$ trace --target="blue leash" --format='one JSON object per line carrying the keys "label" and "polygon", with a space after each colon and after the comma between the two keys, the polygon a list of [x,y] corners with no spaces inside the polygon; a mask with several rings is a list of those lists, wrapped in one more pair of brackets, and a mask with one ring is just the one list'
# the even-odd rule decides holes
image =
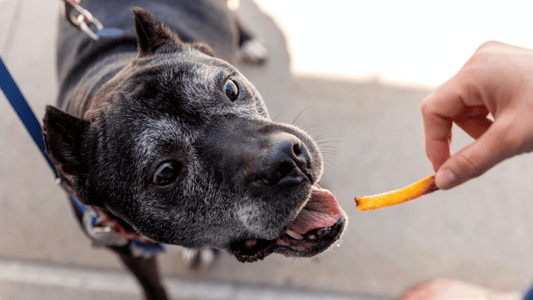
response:
{"label": "blue leash", "polygon": [[[0,56],[0,87],[8,100],[31,136],[34,142],[49,165],[57,179],[60,177],[55,166],[47,154],[46,151],[42,134],[42,128],[39,122],[35,116],[28,103],[22,94]],[[82,214],[86,211],[86,207],[77,200],[75,196],[71,195],[71,199]]]}
{"label": "blue leash", "polygon": [[45,147],[42,135],[42,128],[21,92],[0,57],[0,87],[9,101],[15,111],[25,126],[27,130],[32,137],[36,145],[40,150],[42,154],[57,178],[58,174],[55,166],[46,153]]}

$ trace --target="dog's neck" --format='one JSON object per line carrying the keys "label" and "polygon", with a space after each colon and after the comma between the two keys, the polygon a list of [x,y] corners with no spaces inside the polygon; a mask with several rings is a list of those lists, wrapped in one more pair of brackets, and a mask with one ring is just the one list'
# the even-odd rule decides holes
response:
{"label": "dog's neck", "polygon": [[85,40],[85,47],[80,46],[80,56],[84,57],[79,64],[73,66],[64,76],[66,81],[68,80],[70,84],[63,84],[58,99],[58,105],[70,113],[78,117],[83,117],[85,113],[93,104],[94,96],[98,90],[136,57],[137,53],[136,42],[136,38],[134,34],[125,33],[118,36],[101,38],[97,41]]}

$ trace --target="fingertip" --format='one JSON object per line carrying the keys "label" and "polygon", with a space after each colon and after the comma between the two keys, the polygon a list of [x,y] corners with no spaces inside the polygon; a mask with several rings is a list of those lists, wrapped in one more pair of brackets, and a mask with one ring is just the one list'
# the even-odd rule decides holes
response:
{"label": "fingertip", "polygon": [[509,136],[513,131],[503,125],[495,123],[488,130],[475,141],[462,149],[457,153],[449,158],[438,170],[436,176],[436,185],[441,189],[449,189],[455,187],[480,176],[500,162],[516,154],[517,142],[509,142]]}
{"label": "fingertip", "polygon": [[449,189],[457,185],[458,185],[457,178],[453,172],[449,169],[442,169],[444,170],[440,170],[436,173],[435,182],[436,184],[439,189]]}

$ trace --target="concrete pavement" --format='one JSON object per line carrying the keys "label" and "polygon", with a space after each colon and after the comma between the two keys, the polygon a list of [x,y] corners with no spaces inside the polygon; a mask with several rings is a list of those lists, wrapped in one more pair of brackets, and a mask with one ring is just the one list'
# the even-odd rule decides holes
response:
{"label": "concrete pavement", "polygon": [[[340,245],[317,258],[296,259],[273,255],[258,263],[242,264],[225,254],[209,272],[200,275],[187,272],[180,257],[174,254],[162,255],[160,262],[166,279],[181,287],[181,283],[204,284],[199,290],[211,287],[214,295],[221,293],[229,299],[242,288],[249,299],[310,299],[313,292],[339,299],[370,296],[374,299],[393,298],[415,283],[435,277],[456,278],[499,289],[520,290],[533,278],[533,219],[528,216],[533,210],[533,202],[529,200],[533,192],[533,156],[520,156],[498,166],[482,177],[451,191],[441,191],[403,205],[370,212],[358,212],[353,202],[353,196],[377,193],[401,187],[432,173],[432,169],[424,154],[422,121],[419,112],[419,103],[429,91],[406,87],[386,86],[377,81],[361,82],[342,81],[324,77],[292,77],[289,69],[290,55],[281,30],[249,0],[240,2],[243,21],[265,40],[271,52],[271,59],[265,67],[257,68],[242,66],[242,70],[258,88],[276,120],[295,124],[308,130],[321,143],[327,162],[323,185],[333,191],[350,217],[348,229]],[[51,173],[9,105],[0,94],[0,299],[67,299],[78,298],[129,299],[138,292],[132,290],[133,284],[113,255],[103,250],[93,249],[74,221],[65,195],[54,183]],[[0,4],[0,51],[9,51],[1,54],[35,112],[42,117],[45,105],[54,103],[56,92],[54,43],[58,12],[58,0],[2,0]],[[113,278],[117,278],[117,289],[103,288],[88,289],[78,285],[70,286],[26,281],[1,275],[17,268],[38,277],[43,269],[68,278]],[[173,294],[176,299],[223,299],[203,294]],[[471,141],[467,136],[457,133],[454,137],[455,151]],[[17,34],[13,37],[8,35],[12,19],[17,25]],[[17,4],[22,2],[20,20],[16,18]],[[332,45],[332,52],[316,59],[327,60],[335,51]]]}
{"label": "concrete pavement", "polygon": [[[30,263],[0,261],[0,289],[3,300],[48,299],[141,299],[135,280],[128,274],[107,271],[45,265]],[[348,295],[343,296],[302,290],[273,288],[233,283],[198,281],[182,279],[171,279],[167,278],[164,283],[167,289],[168,295],[173,299],[191,300],[195,299],[218,300],[247,300],[251,299],[264,300],[286,299],[295,300],[348,300],[354,298]],[[370,298],[358,298],[360,300],[370,300]]]}

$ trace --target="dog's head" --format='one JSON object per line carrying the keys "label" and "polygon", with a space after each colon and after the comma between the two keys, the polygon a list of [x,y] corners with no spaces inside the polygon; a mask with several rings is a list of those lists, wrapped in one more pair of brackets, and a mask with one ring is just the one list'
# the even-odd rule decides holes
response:
{"label": "dog's head", "polygon": [[138,232],[156,241],[190,247],[209,246],[231,250],[240,261],[254,261],[274,252],[295,256],[312,256],[325,250],[340,237],[346,222],[344,214],[332,194],[317,187],[323,168],[322,158],[316,143],[303,131],[293,126],[273,122],[269,117],[261,96],[250,82],[231,65],[214,57],[208,45],[183,43],[178,36],[141,9],[134,9],[139,51],[138,56],[100,89],[83,119],[49,106],[44,119],[44,136],[49,154],[56,165],[66,186],[84,204],[97,207],[124,220]]}

